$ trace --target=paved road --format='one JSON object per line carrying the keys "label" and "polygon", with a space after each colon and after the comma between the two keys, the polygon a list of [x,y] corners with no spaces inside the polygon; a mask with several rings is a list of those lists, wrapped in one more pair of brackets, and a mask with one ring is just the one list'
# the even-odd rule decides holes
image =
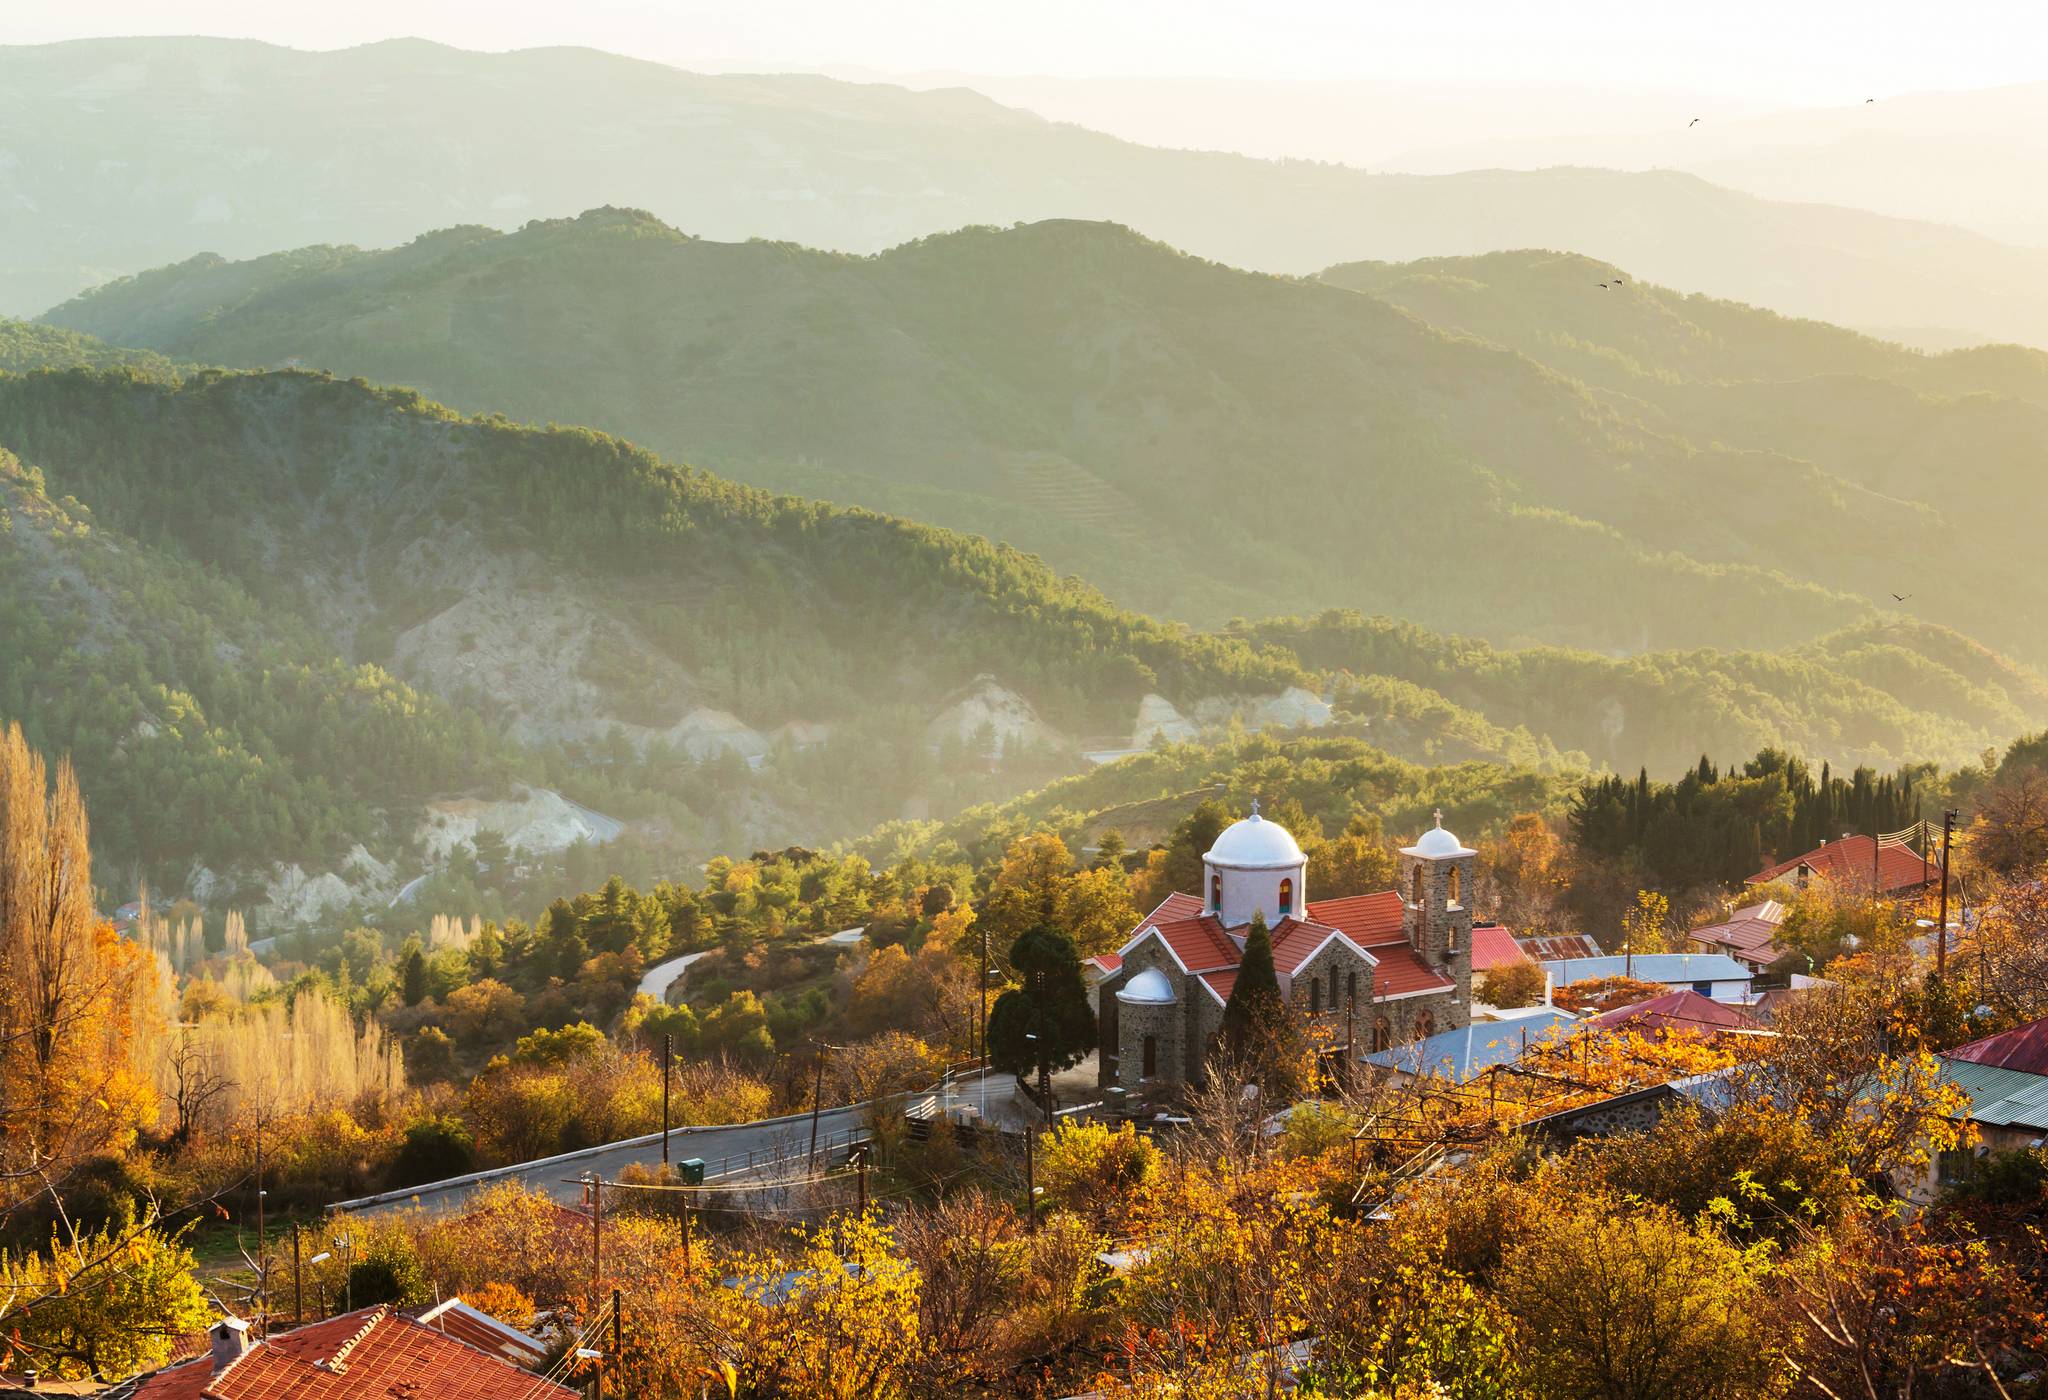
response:
{"label": "paved road", "polygon": [[[372,1214],[418,1207],[439,1213],[458,1209],[479,1192],[501,1182],[516,1181],[570,1205],[582,1201],[582,1190],[575,1179],[592,1170],[613,1181],[628,1164],[659,1165],[662,1144],[658,1133],[575,1153],[343,1203],[336,1208]],[[710,1176],[739,1175],[766,1167],[779,1158],[802,1158],[809,1148],[811,1120],[808,1114],[741,1124],[672,1129],[671,1159],[703,1158]],[[818,1138],[821,1157],[829,1149],[836,1154],[865,1136],[866,1103],[823,1111],[818,1117]],[[992,1112],[1014,1087],[1011,1076],[991,1072],[987,1093]],[[955,1081],[954,1102],[974,1101],[977,1081],[971,1076]]]}
{"label": "paved road", "polygon": [[683,955],[660,963],[646,970],[638,986],[638,994],[651,996],[658,1001],[665,1001],[668,990],[693,963],[708,955],[708,950]]}

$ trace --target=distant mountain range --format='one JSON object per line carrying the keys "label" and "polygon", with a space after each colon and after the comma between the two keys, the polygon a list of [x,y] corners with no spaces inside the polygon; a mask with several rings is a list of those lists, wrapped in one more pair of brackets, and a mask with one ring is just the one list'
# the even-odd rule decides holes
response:
{"label": "distant mountain range", "polygon": [[251,367],[295,362],[420,388],[464,409],[599,426],[739,478],[976,531],[1035,552],[1135,609],[1195,621],[1346,606],[1504,643],[1545,642],[1616,652],[1682,647],[1779,648],[1895,610],[1984,637],[2031,661],[2048,660],[2048,583],[2028,551],[2048,512],[2040,498],[2048,356],[2008,348],[1926,357],[1825,326],[1657,289],[1585,258],[1532,254],[1332,269],[1320,282],[1235,272],[1106,225],[1066,222],[942,235],[873,258],[689,239],[642,213],[605,210],[504,235],[468,227],[382,253],[321,246],[243,263],[201,259],[108,286],[51,313],[55,324],[185,359]]}
{"label": "distant mountain range", "polygon": [[1064,218],[1113,219],[1197,254],[1249,268],[1303,274],[1333,263],[1547,246],[1604,258],[1663,283],[1850,325],[1905,328],[1931,339],[1994,338],[2048,345],[2048,250],[2010,247],[1958,229],[1808,203],[1775,203],[1678,173],[1560,169],[1415,176],[1145,147],[1001,106],[969,91],[924,92],[811,77],[710,77],[581,49],[481,55],[408,40],[319,54],[228,40],[136,38],[0,50],[0,247],[0,311],[33,314],[96,282],[208,250],[237,258],[317,242],[393,243],[426,228],[473,222],[502,228],[605,204],[640,207],[707,238],[763,237],[863,253],[962,225]]}

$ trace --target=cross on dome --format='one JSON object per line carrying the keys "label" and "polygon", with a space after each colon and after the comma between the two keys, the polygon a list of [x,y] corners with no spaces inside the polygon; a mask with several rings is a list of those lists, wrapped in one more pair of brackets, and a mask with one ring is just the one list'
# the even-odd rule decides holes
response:
{"label": "cross on dome", "polygon": [[1250,817],[1254,820],[1261,820],[1259,799],[1256,796],[1252,798],[1250,806]]}

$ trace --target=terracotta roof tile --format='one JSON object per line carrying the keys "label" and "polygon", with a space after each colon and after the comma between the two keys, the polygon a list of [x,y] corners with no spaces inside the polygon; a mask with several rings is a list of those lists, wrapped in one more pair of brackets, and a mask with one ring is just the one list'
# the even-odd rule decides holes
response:
{"label": "terracotta roof tile", "polygon": [[1153,926],[1188,972],[1197,972],[1220,967],[1233,967],[1239,962],[1240,952],[1235,942],[1227,935],[1214,917],[1204,915],[1198,917],[1158,922]]}
{"label": "terracotta roof tile", "polygon": [[1416,951],[1404,941],[1375,946],[1369,950],[1378,961],[1374,969],[1373,994],[1377,998],[1441,990],[1453,990],[1456,984],[1427,965]]}
{"label": "terracotta roof tile", "polygon": [[[1873,869],[1873,838],[1862,834],[1827,843],[1805,854],[1773,865],[1748,878],[1747,884],[1765,883],[1792,875],[1802,864],[1821,877],[1850,888],[1870,889]],[[1902,843],[1886,841],[1876,853],[1877,871],[1884,893],[1918,889],[1940,878],[1940,862],[1928,860]]]}
{"label": "terracotta roof tile", "polygon": [[1237,970],[1233,968],[1200,974],[1200,979],[1205,983],[1221,1002],[1227,1004],[1234,987],[1237,976]]}
{"label": "terracotta roof tile", "polygon": [[1272,931],[1274,961],[1277,973],[1291,975],[1329,938],[1340,931],[1334,927],[1316,922],[1289,918],[1281,921]]}
{"label": "terracotta roof tile", "polygon": [[1386,891],[1374,894],[1308,902],[1306,912],[1315,922],[1342,930],[1362,947],[1403,938],[1403,903],[1397,891]]}
{"label": "terracotta roof tile", "polygon": [[1766,966],[1776,961],[1782,952],[1775,942],[1776,936],[1787,915],[1786,907],[1776,901],[1765,901],[1734,912],[1726,921],[1692,930],[1688,936],[1693,940],[1730,953],[1743,961]]}

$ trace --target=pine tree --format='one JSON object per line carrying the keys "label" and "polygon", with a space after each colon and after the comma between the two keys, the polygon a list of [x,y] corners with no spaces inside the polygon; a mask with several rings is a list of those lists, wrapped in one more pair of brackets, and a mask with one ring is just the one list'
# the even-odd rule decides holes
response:
{"label": "pine tree", "polygon": [[411,941],[402,965],[401,988],[404,1004],[409,1007],[418,1005],[427,996],[427,968],[422,950],[416,941]]}
{"label": "pine tree", "polygon": [[1261,911],[1253,916],[1230,999],[1226,1005],[1222,1025],[1223,1033],[1233,1050],[1243,1052],[1272,1026],[1285,1019],[1286,1011],[1277,980],[1269,931]]}
{"label": "pine tree", "polygon": [[1096,1016],[1073,939],[1050,925],[1038,925],[1019,935],[1009,950],[1009,960],[1022,985],[1004,993],[991,1009],[987,1033],[992,1067],[1019,1075],[1035,1070],[1044,1104],[1050,1112],[1050,1074],[1076,1064],[1097,1046]]}

